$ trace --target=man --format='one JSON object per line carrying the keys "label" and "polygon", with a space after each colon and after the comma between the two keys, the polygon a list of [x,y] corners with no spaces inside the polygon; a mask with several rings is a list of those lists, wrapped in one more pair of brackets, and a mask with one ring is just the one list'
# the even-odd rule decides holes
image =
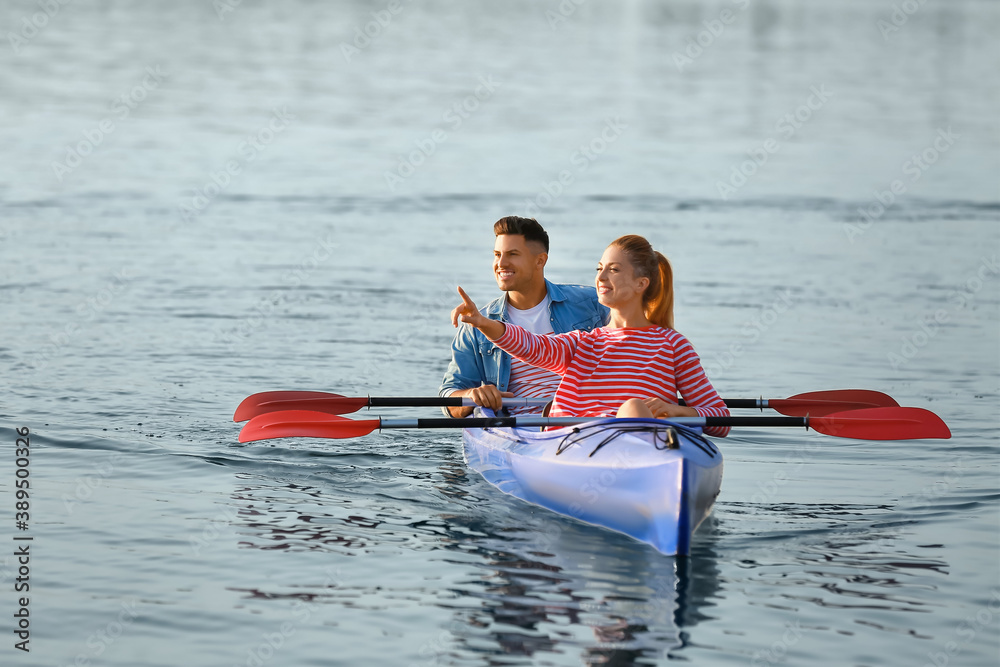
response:
{"label": "man", "polygon": [[[561,333],[577,329],[589,330],[607,324],[609,312],[598,300],[595,288],[572,285],[557,285],[544,279],[544,267],[548,259],[549,236],[536,220],[508,215],[494,224],[495,240],[493,269],[499,288],[506,293],[480,310],[486,317],[521,326],[536,334]],[[478,405],[498,410],[502,407],[502,397],[552,398],[559,383],[560,376],[512,358],[497,347],[475,328],[463,323],[452,344],[452,358],[439,391],[440,396],[468,397]],[[451,417],[465,417],[473,412],[473,407],[453,407],[444,409]]]}

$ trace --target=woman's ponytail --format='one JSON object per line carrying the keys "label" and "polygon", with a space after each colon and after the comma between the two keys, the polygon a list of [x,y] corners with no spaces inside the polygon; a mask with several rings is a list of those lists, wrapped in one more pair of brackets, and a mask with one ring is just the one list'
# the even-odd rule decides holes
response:
{"label": "woman's ponytail", "polygon": [[656,272],[659,274],[658,291],[654,292],[652,281],[650,286],[647,290],[648,300],[644,309],[648,320],[664,328],[674,329],[673,309],[674,301],[672,268],[666,257],[657,251],[653,251],[658,265]]}

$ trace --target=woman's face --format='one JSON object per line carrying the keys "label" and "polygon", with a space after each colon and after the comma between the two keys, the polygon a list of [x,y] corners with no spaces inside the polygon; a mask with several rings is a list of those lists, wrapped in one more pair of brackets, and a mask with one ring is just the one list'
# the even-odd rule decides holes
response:
{"label": "woman's face", "polygon": [[632,264],[622,249],[616,246],[609,246],[605,251],[598,265],[595,283],[600,303],[611,308],[621,308],[625,305],[637,301],[641,304],[643,292],[649,285],[649,278],[636,276]]}

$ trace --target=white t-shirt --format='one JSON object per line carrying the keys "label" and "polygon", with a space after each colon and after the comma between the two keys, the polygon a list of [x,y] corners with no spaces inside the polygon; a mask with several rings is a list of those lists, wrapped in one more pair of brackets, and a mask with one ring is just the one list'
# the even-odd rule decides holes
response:
{"label": "white t-shirt", "polygon": [[512,306],[508,302],[507,313],[510,323],[520,326],[532,333],[539,334],[546,334],[554,332],[551,322],[549,308],[552,300],[546,295],[545,299],[537,305],[532,308],[525,310],[520,310]]}

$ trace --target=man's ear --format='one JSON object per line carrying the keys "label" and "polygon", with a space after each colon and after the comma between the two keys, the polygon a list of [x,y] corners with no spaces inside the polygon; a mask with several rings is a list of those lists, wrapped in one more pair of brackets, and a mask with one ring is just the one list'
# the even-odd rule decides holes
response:
{"label": "man's ear", "polygon": [[545,252],[540,252],[536,257],[536,264],[539,269],[543,269],[547,262],[548,254]]}

